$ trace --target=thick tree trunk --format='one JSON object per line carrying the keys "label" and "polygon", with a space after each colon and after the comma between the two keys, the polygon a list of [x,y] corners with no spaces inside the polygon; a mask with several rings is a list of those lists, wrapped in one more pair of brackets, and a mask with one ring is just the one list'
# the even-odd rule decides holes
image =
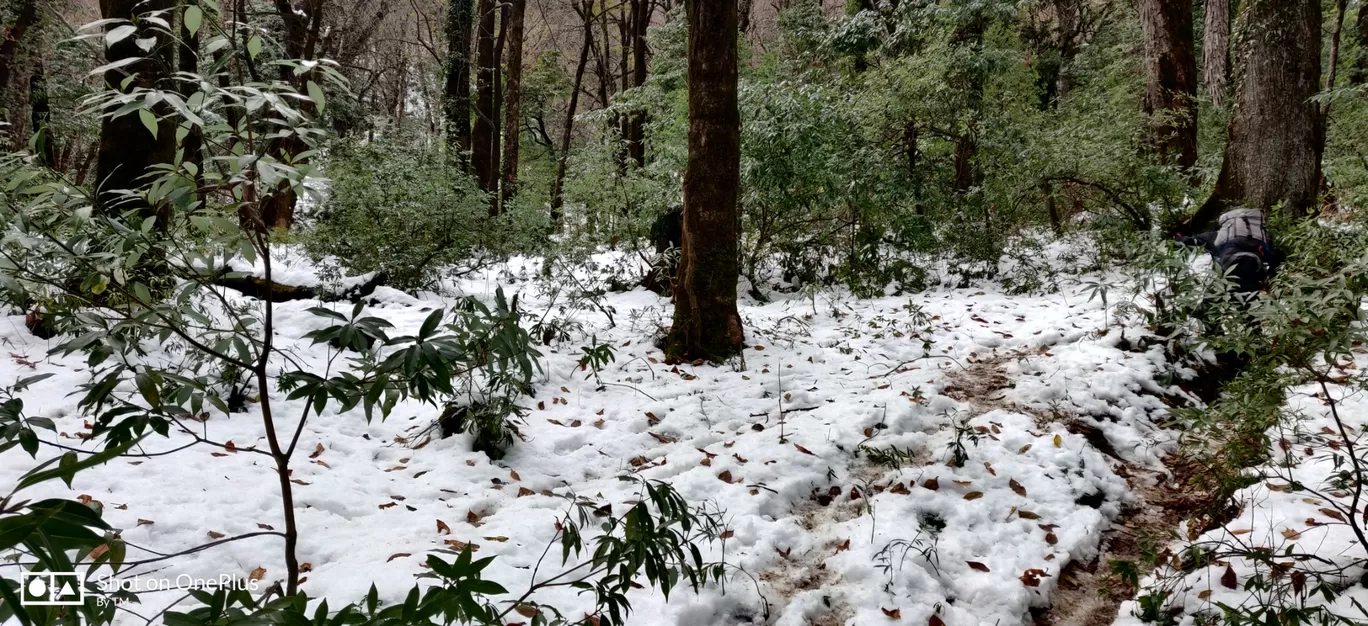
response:
{"label": "thick tree trunk", "polygon": [[[491,193],[497,191],[498,175],[498,141],[496,119],[499,113],[495,103],[496,78],[497,66],[496,62],[495,35],[498,8],[494,0],[479,0],[477,7],[478,21],[476,41],[477,56],[476,101],[476,115],[472,140],[472,166],[480,188]],[[491,203],[491,213],[497,213],[497,203]]]}
{"label": "thick tree trunk", "polygon": [[1214,105],[1218,107],[1224,106],[1228,89],[1230,66],[1229,60],[1230,0],[1206,0],[1203,35],[1203,78],[1208,96]]}
{"label": "thick tree trunk", "polygon": [[1321,170],[1320,115],[1318,105],[1310,100],[1320,89],[1321,6],[1318,0],[1243,0],[1238,21],[1235,53],[1238,75],[1233,116],[1228,127],[1228,138],[1223,165],[1213,194],[1189,222],[1188,229],[1202,228],[1212,223],[1223,210],[1234,207],[1270,209],[1282,203],[1293,217],[1302,216],[1315,203]]}
{"label": "thick tree trunk", "polygon": [[[13,24],[4,27],[3,38],[0,42],[0,97],[8,96],[10,85],[13,80],[14,68],[19,56],[21,43],[26,33],[37,21],[37,0],[20,0],[16,20]],[[23,139],[20,137],[15,137],[16,143]]]}
{"label": "thick tree trunk", "polygon": [[473,27],[473,13],[472,0],[452,0],[446,25],[448,41],[448,53],[444,94],[444,113],[446,124],[446,136],[449,147],[455,155],[462,169],[467,168],[472,144],[470,110],[470,87],[471,39]]}
{"label": "thick tree trunk", "polygon": [[740,124],[738,108],[737,67],[738,0],[691,0],[687,6],[689,22],[688,101],[688,161],[683,184],[683,233],[673,325],[666,342],[667,355],[679,359],[722,359],[742,349],[744,334],[737,307],[738,256],[740,223],[738,207]]}
{"label": "thick tree trunk", "polygon": [[583,21],[583,40],[568,102],[565,122],[562,131],[556,171],[551,192],[550,205],[550,218],[554,229],[560,230],[562,222],[563,185],[567,167],[574,120],[580,93],[593,39],[592,26],[592,0],[584,0],[583,4],[576,8]]}
{"label": "thick tree trunk", "polygon": [[1144,112],[1151,117],[1150,144],[1162,162],[1174,164],[1186,169],[1195,165],[1197,158],[1197,73],[1194,47],[1191,0],[1141,0],[1140,7],[1142,29],[1144,33],[1144,61],[1146,77],[1146,89],[1143,101]]}
{"label": "thick tree trunk", "polygon": [[[287,58],[308,60],[313,58],[322,18],[324,0],[303,0],[299,6],[292,5],[290,0],[275,0],[275,7],[285,26],[285,52]],[[287,230],[294,224],[297,195],[290,185],[282,184],[260,200],[261,227]],[[307,143],[294,134],[271,140],[267,146],[267,154],[287,164],[294,164],[296,156],[308,149]],[[310,75],[295,76],[291,69],[281,66],[279,79],[300,86]],[[306,103],[303,108],[312,109]]]}
{"label": "thick tree trunk", "polygon": [[[102,210],[116,212],[137,209],[152,216],[152,208],[144,203],[125,199],[116,191],[136,189],[141,185],[140,179],[152,165],[172,162],[175,146],[175,126],[165,120],[158,124],[158,132],[154,138],[135,113],[114,118],[102,117],[99,150],[96,168],[97,202]],[[162,33],[144,21],[139,31],[106,48],[106,61],[114,62],[137,57],[141,60],[106,72],[104,78],[107,89],[121,89],[126,78],[135,77],[127,84],[127,90],[157,87],[172,65],[171,46]],[[108,19],[132,20],[136,14],[154,11],[169,11],[172,7],[171,0],[101,0],[101,17]],[[140,38],[156,38],[151,54],[144,54],[135,41]],[[111,30],[119,25],[112,24],[106,28]]]}
{"label": "thick tree trunk", "polygon": [[500,189],[500,204],[502,208],[516,193],[518,175],[521,120],[520,116],[521,82],[524,30],[524,20],[526,0],[511,0],[508,27],[506,72],[507,72],[505,104],[506,112],[504,127],[502,170],[502,179]]}

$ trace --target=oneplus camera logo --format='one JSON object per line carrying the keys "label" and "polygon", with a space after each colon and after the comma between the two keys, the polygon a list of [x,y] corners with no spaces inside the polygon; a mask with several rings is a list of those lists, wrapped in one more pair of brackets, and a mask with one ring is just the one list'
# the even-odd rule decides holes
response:
{"label": "oneplus camera logo", "polygon": [[85,590],[79,575],[73,572],[24,572],[21,579],[22,587],[21,604],[27,606],[81,606],[85,599]]}

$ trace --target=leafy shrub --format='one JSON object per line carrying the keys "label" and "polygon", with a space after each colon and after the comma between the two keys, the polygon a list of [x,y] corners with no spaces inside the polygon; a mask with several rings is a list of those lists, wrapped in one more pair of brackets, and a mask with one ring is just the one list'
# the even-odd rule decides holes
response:
{"label": "leafy shrub", "polygon": [[495,221],[488,218],[489,197],[478,189],[473,179],[461,171],[442,150],[397,137],[374,142],[338,141],[331,147],[328,173],[332,182],[326,203],[318,210],[304,239],[306,249],[325,264],[325,272],[335,277],[341,269],[359,273],[386,272],[392,285],[401,289],[434,288],[442,272],[454,267],[474,268],[488,259],[491,250],[497,248]]}

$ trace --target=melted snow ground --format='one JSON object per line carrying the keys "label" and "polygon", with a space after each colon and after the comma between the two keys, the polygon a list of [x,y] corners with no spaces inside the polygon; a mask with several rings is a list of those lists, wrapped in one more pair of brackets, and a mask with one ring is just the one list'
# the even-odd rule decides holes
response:
{"label": "melted snow ground", "polygon": [[[865,301],[827,292],[813,299],[781,295],[770,305],[742,301],[748,342],[744,367],[667,366],[651,342],[656,324],[668,322],[669,302],[643,290],[605,296],[618,325],[593,309],[577,314],[584,336],[548,349],[520,441],[501,462],[471,451],[468,436],[434,440],[416,449],[438,410],[415,404],[400,405],[389,420],[367,425],[360,413],[328,413],[307,423],[293,474],[302,536],[298,557],[312,566],[302,589],[335,605],[361,599],[373,581],[385,602],[398,602],[414,583],[425,554],[452,538],[479,544],[479,556],[498,556],[486,574],[514,591],[522,589],[567,503],[541,494],[574,492],[618,505],[637,496],[618,476],[631,471],[672,483],[689,501],[721,507],[734,534],[725,544],[725,561],[749,572],[696,595],[635,591],[631,624],[698,626],[737,624],[880,624],[893,609],[909,624],[925,624],[936,609],[949,626],[1031,623],[1030,608],[1045,606],[1062,567],[1095,557],[1101,532],[1128,500],[1128,484],[1111,469],[1117,464],[1050,415],[1089,415],[1122,458],[1152,468],[1171,439],[1152,425],[1165,409],[1156,397],[1160,354],[1122,351],[1118,329],[1099,336],[1107,312],[1078,286],[1045,296],[1008,295],[990,283]],[[129,543],[169,553],[204,543],[213,532],[234,535],[282,525],[278,487],[267,456],[197,447],[171,456],[114,462],[79,474],[72,491],[52,482],[28,495],[91,496]],[[0,363],[0,381],[44,372],[57,374],[23,394],[29,414],[51,416],[72,446],[83,427],[72,392],[88,375],[80,358],[48,358],[48,343],[27,333],[19,316],[0,328],[9,358]],[[157,577],[239,575],[264,567],[266,582],[283,575],[279,539],[267,537],[230,544],[138,570]],[[470,277],[456,287],[463,293],[487,296],[501,283],[530,315],[540,316],[548,305],[526,279],[541,267],[529,261]],[[301,336],[325,323],[306,312],[315,301],[276,304],[279,340],[322,372],[329,358],[325,346],[309,347]],[[396,334],[411,333],[440,302],[382,289],[368,312],[393,322]],[[945,520],[931,562],[914,552],[883,572],[875,556],[894,540],[914,540],[927,513]],[[214,415],[204,424],[207,437],[265,449],[258,413]],[[603,389],[574,366],[590,334],[615,347],[616,361],[603,373]],[[911,449],[915,459],[900,471],[877,467],[856,452],[862,443]],[[956,420],[967,420],[978,436],[962,469],[947,466]],[[973,376],[986,370],[1005,378],[989,398],[965,397]],[[538,597],[576,616],[584,601],[568,591]],[[34,464],[16,450],[0,459],[7,481]],[[160,593],[129,609],[147,616],[179,595]],[[302,405],[276,399],[279,415],[297,416]],[[184,437],[148,442],[147,450],[173,449]],[[841,494],[825,507],[812,497],[835,487]],[[130,560],[150,555],[130,547]]]}

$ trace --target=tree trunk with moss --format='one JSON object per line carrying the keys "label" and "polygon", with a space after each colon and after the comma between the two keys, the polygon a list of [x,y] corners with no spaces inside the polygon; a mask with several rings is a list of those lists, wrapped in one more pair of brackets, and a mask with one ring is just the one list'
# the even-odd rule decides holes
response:
{"label": "tree trunk with moss", "polygon": [[1227,208],[1257,208],[1266,210],[1282,205],[1294,217],[1302,216],[1315,204],[1319,187],[1323,141],[1319,105],[1311,100],[1320,89],[1321,4],[1316,0],[1244,0],[1235,31],[1235,56],[1238,74],[1233,116],[1230,121],[1224,159],[1214,192],[1188,223],[1189,231],[1209,225]]}
{"label": "tree trunk with moss", "polygon": [[1146,78],[1146,88],[1143,100],[1144,112],[1151,118],[1149,143],[1162,162],[1176,165],[1185,169],[1193,167],[1197,160],[1197,74],[1193,30],[1192,0],[1141,0],[1140,7],[1142,29],[1144,33],[1144,63]]}
{"label": "tree trunk with moss", "polygon": [[740,121],[738,108],[737,63],[738,6],[736,0],[691,0],[687,7],[689,23],[688,60],[688,159],[683,185],[683,234],[673,324],[666,343],[666,351],[671,358],[720,360],[741,350],[744,334],[737,307],[738,254],[740,225],[738,199],[740,153]]}
{"label": "tree trunk with moss", "polygon": [[[0,25],[4,29],[3,36],[0,40],[0,95],[8,95],[10,85],[13,80],[14,70],[21,52],[21,44],[24,40],[26,32],[35,25],[38,20],[37,7],[37,0],[19,0],[10,7],[16,14],[14,23],[7,25]],[[22,141],[22,137],[16,137],[15,142]]]}

